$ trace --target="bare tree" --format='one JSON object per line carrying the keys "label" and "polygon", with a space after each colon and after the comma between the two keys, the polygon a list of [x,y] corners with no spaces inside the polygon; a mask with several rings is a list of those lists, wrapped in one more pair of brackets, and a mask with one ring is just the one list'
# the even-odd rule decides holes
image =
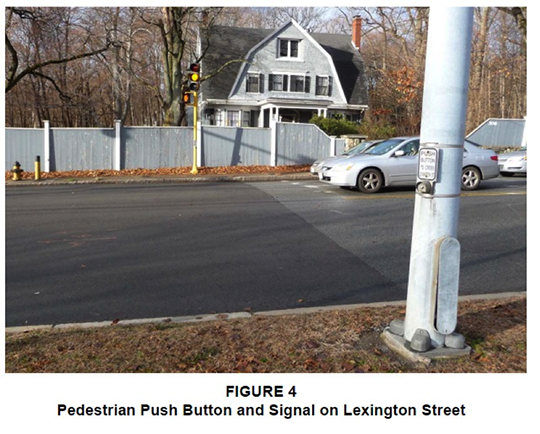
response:
{"label": "bare tree", "polygon": [[483,92],[484,85],[486,81],[486,72],[488,57],[488,39],[490,27],[493,22],[494,16],[493,9],[486,7],[475,8],[475,23],[472,54],[471,59],[471,74],[469,88],[469,94],[468,121],[469,125],[479,125],[485,115],[484,107],[486,103],[485,92]]}
{"label": "bare tree", "polygon": [[507,14],[511,15],[514,19],[518,29],[522,37],[522,44],[521,46],[522,54],[526,59],[527,37],[527,7],[498,7],[498,9]]}
{"label": "bare tree", "polygon": [[387,8],[379,7],[377,8],[352,8],[342,11],[347,15],[359,15],[363,18],[362,33],[362,50],[370,87],[370,110],[368,114],[368,121],[395,125],[399,134],[418,134],[420,124],[425,52],[427,40],[428,8]]}
{"label": "bare tree", "polygon": [[[7,7],[5,11],[6,66],[5,73],[6,125],[37,128],[45,118],[57,126],[108,126],[117,118],[130,125],[181,125],[186,119],[180,99],[189,63],[201,60],[207,50],[208,35],[201,34],[201,52],[196,51],[198,31],[211,32],[214,24],[245,27],[276,28],[292,17],[310,31],[326,31],[350,34],[353,15],[363,17],[361,51],[365,62],[370,98],[369,121],[386,134],[415,134],[419,128],[428,19],[428,9],[408,7],[316,8],[203,8],[187,7],[39,8]],[[476,8],[471,68],[468,132],[489,117],[523,117],[527,111],[526,8]],[[214,71],[203,71],[203,80],[210,80],[229,65],[224,63]],[[239,58],[230,62],[246,61]]]}
{"label": "bare tree", "polygon": [[319,32],[323,30],[326,22],[325,16],[328,12],[328,8],[316,7],[271,7],[267,8],[261,8],[260,12],[264,18],[264,26],[268,28],[277,28],[292,19],[294,19],[303,28],[309,32]]}
{"label": "bare tree", "polygon": [[163,7],[157,14],[155,10],[141,9],[141,18],[148,24],[157,28],[161,38],[162,48],[163,90],[153,84],[146,82],[148,86],[153,86],[157,97],[161,103],[164,114],[164,125],[181,125],[184,120],[184,107],[181,103],[182,92],[187,78],[185,73],[190,62],[198,61],[196,50],[196,30],[203,20],[211,19],[209,12],[192,7]]}
{"label": "bare tree", "polygon": [[28,21],[37,26],[46,26],[50,24],[43,14],[43,9],[37,8],[30,8],[26,9],[11,7],[6,7],[6,24],[5,39],[8,57],[5,93],[9,92],[25,77],[29,75],[39,75],[49,80],[54,81],[52,78],[45,75],[43,71],[46,66],[63,64],[102,53],[109,49],[110,43],[107,39],[99,41],[96,48],[90,46],[94,40],[91,36],[88,29],[79,38],[78,44],[71,41],[65,46],[71,50],[63,55],[46,59],[42,59],[36,56],[32,59],[28,58],[26,62],[21,62],[20,55],[16,44],[12,43],[12,37],[16,20],[23,21]]}

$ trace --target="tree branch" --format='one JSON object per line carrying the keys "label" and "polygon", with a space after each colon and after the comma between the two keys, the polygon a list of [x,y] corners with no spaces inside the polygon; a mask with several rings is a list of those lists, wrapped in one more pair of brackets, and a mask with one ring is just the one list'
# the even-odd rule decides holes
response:
{"label": "tree branch", "polygon": [[[12,75],[8,75],[5,91],[7,93],[16,86],[21,79],[30,74],[35,74],[40,69],[46,66],[56,64],[61,64],[84,58],[93,56],[104,52],[108,50],[110,46],[110,41],[108,41],[105,47],[100,49],[75,55],[70,57],[59,59],[53,59],[35,64],[28,67],[15,76],[16,69],[12,71]],[[15,51],[12,46],[10,49],[11,44],[10,43],[7,49]],[[9,41],[6,34],[6,46]],[[13,64],[10,68],[10,73],[13,68]],[[13,60],[13,53],[10,54]],[[16,51],[15,56],[16,58]]]}
{"label": "tree branch", "polygon": [[72,98],[64,93],[62,91],[56,83],[56,81],[52,78],[38,71],[34,71],[34,72],[30,74],[47,80],[51,82],[54,87],[62,99],[67,101],[71,101]]}

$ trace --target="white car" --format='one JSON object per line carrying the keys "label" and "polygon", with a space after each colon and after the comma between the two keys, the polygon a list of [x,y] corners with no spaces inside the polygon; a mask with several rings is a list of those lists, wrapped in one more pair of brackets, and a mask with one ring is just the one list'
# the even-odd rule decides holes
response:
{"label": "white car", "polygon": [[526,147],[519,151],[499,154],[498,158],[500,174],[503,176],[512,176],[515,174],[527,174],[527,152]]}
{"label": "white car", "polygon": [[[356,156],[335,161],[332,167],[322,167],[319,176],[319,180],[338,186],[348,188],[355,188],[365,193],[376,193],[383,187],[389,186],[408,185],[412,186],[416,184],[417,176],[419,137],[399,137],[386,140],[377,144],[362,154]],[[480,184],[481,180],[499,177],[498,156],[493,150],[482,149],[473,143],[466,140],[464,144],[462,183],[462,190],[475,190]]]}
{"label": "white car", "polygon": [[381,142],[381,140],[374,140],[372,141],[366,141],[362,142],[355,146],[351,148],[346,152],[340,155],[327,158],[315,161],[310,168],[310,174],[317,176],[323,166],[327,168],[332,166],[334,162],[342,158],[355,156],[364,152],[377,143]]}

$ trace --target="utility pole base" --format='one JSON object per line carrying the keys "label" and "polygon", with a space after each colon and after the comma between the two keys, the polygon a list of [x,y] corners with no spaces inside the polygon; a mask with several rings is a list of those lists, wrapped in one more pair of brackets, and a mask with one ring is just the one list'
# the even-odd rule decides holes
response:
{"label": "utility pole base", "polygon": [[[393,320],[391,326],[385,329],[381,335],[381,339],[391,350],[407,360],[417,363],[430,364],[431,360],[464,357],[471,355],[471,347],[465,344],[464,336],[454,333],[448,336],[444,346],[438,348],[430,347],[424,351],[415,351],[411,346],[419,346],[419,348],[425,348],[425,339],[423,339],[425,331],[418,333],[417,342],[407,342],[403,336],[399,334],[400,326],[398,320]],[[399,332],[395,334],[392,330]]]}

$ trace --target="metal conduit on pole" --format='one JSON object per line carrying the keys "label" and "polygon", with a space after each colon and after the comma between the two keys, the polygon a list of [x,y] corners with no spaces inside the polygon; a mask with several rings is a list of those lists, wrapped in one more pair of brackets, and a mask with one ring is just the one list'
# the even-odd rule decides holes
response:
{"label": "metal conduit on pole", "polygon": [[449,7],[431,7],[430,11],[419,157],[406,311],[405,320],[389,328],[402,337],[404,346],[416,352],[427,352],[436,348],[447,347],[459,349],[466,348],[463,337],[453,333],[456,325],[459,276],[460,246],[457,238],[464,140],[467,104],[473,12],[473,8]]}

